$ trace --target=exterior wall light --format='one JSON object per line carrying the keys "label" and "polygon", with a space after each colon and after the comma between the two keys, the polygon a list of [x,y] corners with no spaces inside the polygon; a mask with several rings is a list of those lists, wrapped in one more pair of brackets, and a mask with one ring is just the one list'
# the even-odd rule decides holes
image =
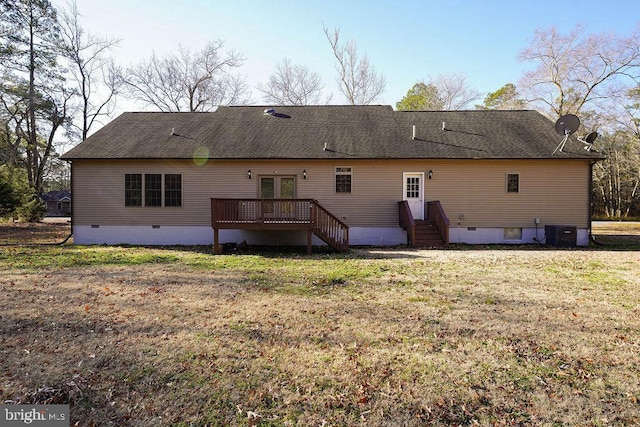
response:
{"label": "exterior wall light", "polygon": [[247,171],[247,173],[248,179],[252,179],[252,173],[250,169]]}
{"label": "exterior wall light", "polygon": [[307,179],[307,174],[306,170],[307,169],[303,170],[303,179],[307,180],[305,179]]}
{"label": "exterior wall light", "polygon": [[433,176],[433,171],[431,170],[429,170],[427,176],[429,180],[431,180]]}

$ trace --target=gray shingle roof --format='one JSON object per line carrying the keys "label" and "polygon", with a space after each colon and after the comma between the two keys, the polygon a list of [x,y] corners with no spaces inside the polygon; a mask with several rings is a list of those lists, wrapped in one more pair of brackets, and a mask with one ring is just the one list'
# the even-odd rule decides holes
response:
{"label": "gray shingle roof", "polygon": [[[452,158],[599,158],[599,154],[585,151],[582,143],[571,137],[562,152],[551,155],[563,138],[554,131],[554,123],[536,111],[498,111],[494,110],[398,112],[387,106],[325,106],[277,107],[274,115],[264,115],[265,107],[221,107],[211,113],[172,113],[150,112],[124,113],[64,155],[63,159],[112,159],[193,158],[195,153],[208,152],[209,158],[228,159],[315,159],[340,158],[385,159]],[[412,128],[415,124],[417,138],[412,140]],[[442,129],[444,121],[447,129]]]}

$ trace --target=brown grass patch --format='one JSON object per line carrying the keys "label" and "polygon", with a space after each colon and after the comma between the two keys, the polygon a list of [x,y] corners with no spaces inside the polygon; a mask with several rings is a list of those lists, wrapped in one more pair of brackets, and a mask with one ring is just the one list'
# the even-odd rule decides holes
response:
{"label": "brown grass patch", "polygon": [[[67,247],[45,248],[26,252],[0,247],[0,395],[6,402],[70,402],[73,423],[80,425],[261,425],[266,426],[407,425],[548,425],[563,426],[636,425],[640,423],[640,252],[592,250],[486,250],[428,251],[354,250],[349,256],[232,255],[219,256],[168,249],[159,251],[142,248],[93,248],[114,261],[98,264],[78,263],[78,267],[15,268],[14,257],[79,257],[90,249]],[[116,263],[132,254],[149,256],[149,261],[135,266]]]}
{"label": "brown grass patch", "polygon": [[51,221],[34,223],[10,222],[4,222],[0,221],[0,245],[15,244],[53,244],[61,242],[70,234],[71,230],[70,223],[63,219],[56,219],[56,222]]}

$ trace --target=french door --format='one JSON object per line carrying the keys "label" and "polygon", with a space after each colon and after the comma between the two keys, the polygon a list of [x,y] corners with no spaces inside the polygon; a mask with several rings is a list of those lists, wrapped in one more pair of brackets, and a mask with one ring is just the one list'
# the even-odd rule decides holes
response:
{"label": "french door", "polygon": [[[260,176],[260,184],[259,195],[261,199],[295,199],[295,176]],[[263,213],[268,216],[274,218],[279,218],[288,217],[293,215],[293,202],[279,201],[269,203],[267,202],[263,203]]]}

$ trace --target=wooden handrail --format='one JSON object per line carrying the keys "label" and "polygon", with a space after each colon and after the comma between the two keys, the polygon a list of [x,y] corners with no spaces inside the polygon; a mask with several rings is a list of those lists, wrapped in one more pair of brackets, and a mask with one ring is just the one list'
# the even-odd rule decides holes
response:
{"label": "wooden handrail", "polygon": [[314,234],[331,246],[340,251],[344,252],[349,249],[349,226],[343,222],[326,209],[315,200],[313,200],[311,210],[311,221]]}
{"label": "wooden handrail", "polygon": [[449,227],[450,223],[448,218],[445,213],[440,202],[438,201],[431,201],[427,202],[428,212],[428,220],[435,222],[439,229],[443,240],[445,244],[449,244]]}
{"label": "wooden handrail", "polygon": [[416,237],[415,232],[416,228],[416,224],[410,209],[408,202],[406,201],[398,201],[399,215],[399,226],[407,231],[407,244],[410,246],[414,246],[416,241]]}

